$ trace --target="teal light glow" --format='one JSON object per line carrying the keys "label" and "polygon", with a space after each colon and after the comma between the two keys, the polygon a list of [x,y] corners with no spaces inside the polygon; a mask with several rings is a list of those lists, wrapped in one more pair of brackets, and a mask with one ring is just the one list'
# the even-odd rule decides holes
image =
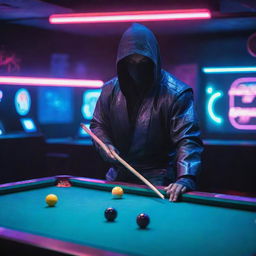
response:
{"label": "teal light glow", "polygon": [[81,110],[82,114],[85,119],[90,120],[92,119],[95,107],[98,99],[100,95],[101,91],[100,89],[95,89],[93,90],[88,90],[84,92],[83,97],[83,102]]}
{"label": "teal light glow", "polygon": [[23,88],[21,88],[16,92],[14,102],[16,110],[19,115],[24,116],[28,114],[30,110],[31,106],[31,98],[28,90]]}
{"label": "teal light glow", "polygon": [[26,132],[36,132],[37,130],[37,129],[34,122],[31,118],[23,118],[20,120],[23,127]]}
{"label": "teal light glow", "polygon": [[201,70],[205,73],[239,73],[237,72],[242,73],[256,72],[256,67],[205,67]]}
{"label": "teal light glow", "polygon": [[5,134],[5,130],[3,125],[1,121],[0,122],[0,135],[1,135]]}
{"label": "teal light glow", "polygon": [[210,94],[213,92],[213,88],[212,87],[208,87],[206,91],[209,95]]}
{"label": "teal light glow", "polygon": [[222,93],[221,92],[217,92],[215,93],[210,97],[207,108],[208,110],[208,112],[210,116],[213,121],[219,124],[221,124],[223,120],[222,119],[221,117],[216,116],[216,115],[213,110],[215,102],[218,98],[222,96]]}
{"label": "teal light glow", "polygon": [[[90,137],[88,133],[81,127],[79,127],[79,135],[82,137]],[[90,124],[85,124],[85,125],[89,130],[90,128]]]}

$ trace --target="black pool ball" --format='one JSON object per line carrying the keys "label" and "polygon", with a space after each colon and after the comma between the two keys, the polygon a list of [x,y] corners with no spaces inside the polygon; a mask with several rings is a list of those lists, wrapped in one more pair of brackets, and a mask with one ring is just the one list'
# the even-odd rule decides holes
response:
{"label": "black pool ball", "polygon": [[113,208],[110,207],[106,209],[104,214],[106,219],[109,221],[114,221],[117,216],[117,211]]}
{"label": "black pool ball", "polygon": [[142,213],[138,215],[136,220],[138,225],[139,225],[139,227],[143,229],[147,227],[150,221],[150,219],[148,215],[144,213]]}

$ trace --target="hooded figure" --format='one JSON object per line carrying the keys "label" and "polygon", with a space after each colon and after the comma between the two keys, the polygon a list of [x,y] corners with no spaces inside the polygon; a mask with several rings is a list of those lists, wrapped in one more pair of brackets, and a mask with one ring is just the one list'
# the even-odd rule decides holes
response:
{"label": "hooded figure", "polygon": [[[119,155],[151,182],[156,185],[172,184],[166,188],[170,190],[179,184],[182,191],[195,189],[195,179],[200,169],[202,146],[199,128],[194,106],[192,89],[161,68],[160,52],[156,38],[150,30],[141,24],[135,23],[124,32],[119,45],[116,62],[117,76],[104,84],[101,94],[97,102],[90,128],[110,149],[118,151]],[[98,145],[94,144],[105,160],[110,161],[112,165],[105,178],[111,181],[120,181],[140,183],[138,179],[115,160],[111,154],[106,154]]]}

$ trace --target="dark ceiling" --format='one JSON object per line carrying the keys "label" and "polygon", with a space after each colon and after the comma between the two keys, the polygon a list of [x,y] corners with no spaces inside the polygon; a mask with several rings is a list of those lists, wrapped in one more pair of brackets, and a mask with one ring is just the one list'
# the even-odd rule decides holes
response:
{"label": "dark ceiling", "polygon": [[45,29],[57,30],[69,32],[78,34],[95,36],[100,35],[120,34],[128,25],[127,23],[91,24],[87,24],[57,25],[49,24],[48,19],[49,15],[59,13],[95,12],[133,10],[153,10],[199,8],[207,8],[214,14],[211,20],[183,21],[144,22],[144,24],[149,25],[151,29],[159,33],[168,34],[183,34],[206,33],[219,33],[249,31],[255,31],[256,25],[256,0],[192,0],[181,0],[177,1],[165,0],[154,1],[150,0],[145,1],[141,0],[134,1],[134,0],[57,0],[0,0],[0,22],[6,24],[15,24],[38,27]]}

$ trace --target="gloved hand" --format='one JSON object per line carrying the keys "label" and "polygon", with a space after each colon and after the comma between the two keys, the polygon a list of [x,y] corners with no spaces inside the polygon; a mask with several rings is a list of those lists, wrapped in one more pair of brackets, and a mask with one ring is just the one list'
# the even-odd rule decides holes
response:
{"label": "gloved hand", "polygon": [[99,152],[102,158],[106,161],[112,163],[119,163],[118,160],[116,160],[114,156],[111,152],[111,150],[117,153],[118,155],[119,153],[119,151],[111,144],[105,144],[108,149],[108,151],[107,152],[101,148],[100,148]]}
{"label": "gloved hand", "polygon": [[174,183],[169,184],[168,186],[164,188],[169,196],[170,196],[169,199],[171,201],[177,201],[179,196],[183,193],[184,193],[188,191],[194,190],[196,189],[196,185],[195,181],[192,177],[188,176],[184,176],[182,177],[181,177]]}

